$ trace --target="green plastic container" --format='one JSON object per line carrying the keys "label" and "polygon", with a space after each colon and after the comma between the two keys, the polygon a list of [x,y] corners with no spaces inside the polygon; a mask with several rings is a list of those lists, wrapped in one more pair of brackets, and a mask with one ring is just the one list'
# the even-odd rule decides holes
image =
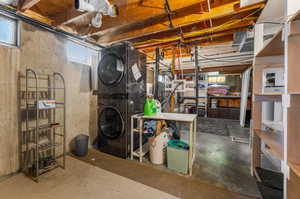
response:
{"label": "green plastic container", "polygon": [[187,174],[188,172],[188,162],[189,146],[187,143],[180,140],[171,140],[168,142],[167,151],[167,164],[168,168],[172,170],[180,173]]}
{"label": "green plastic container", "polygon": [[156,104],[155,100],[148,98],[147,97],[144,105],[144,115],[148,116],[156,114],[157,111]]}
{"label": "green plastic container", "polygon": [[155,114],[157,113],[157,104],[155,100],[153,99],[151,100],[152,108],[152,113]]}

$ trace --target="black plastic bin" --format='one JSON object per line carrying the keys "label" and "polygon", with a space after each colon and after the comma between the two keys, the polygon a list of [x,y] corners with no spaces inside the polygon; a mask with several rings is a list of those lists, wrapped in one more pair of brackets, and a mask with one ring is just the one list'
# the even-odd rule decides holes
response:
{"label": "black plastic bin", "polygon": [[77,137],[76,135],[75,142],[75,155],[82,157],[82,156],[86,156],[88,152],[88,146],[89,140],[89,136],[85,135],[78,135]]}

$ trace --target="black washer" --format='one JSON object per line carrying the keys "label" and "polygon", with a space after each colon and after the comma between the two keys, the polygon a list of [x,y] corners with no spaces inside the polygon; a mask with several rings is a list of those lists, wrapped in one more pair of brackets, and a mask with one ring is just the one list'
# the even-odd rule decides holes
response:
{"label": "black washer", "polygon": [[99,124],[100,133],[105,137],[112,140],[116,139],[122,135],[124,131],[124,121],[122,117],[120,112],[116,109],[112,107],[107,107],[103,109],[100,114],[99,119],[98,126]]}

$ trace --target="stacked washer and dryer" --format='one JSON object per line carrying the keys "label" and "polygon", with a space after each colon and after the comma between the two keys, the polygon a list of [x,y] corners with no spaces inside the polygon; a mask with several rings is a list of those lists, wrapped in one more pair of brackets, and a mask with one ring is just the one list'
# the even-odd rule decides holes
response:
{"label": "stacked washer and dryer", "polygon": [[125,158],[129,155],[130,149],[130,121],[131,115],[143,112],[143,107],[146,96],[146,55],[139,52],[126,43],[122,43],[103,49],[101,52],[101,59],[98,68],[98,139],[98,149],[103,152],[120,157]]}

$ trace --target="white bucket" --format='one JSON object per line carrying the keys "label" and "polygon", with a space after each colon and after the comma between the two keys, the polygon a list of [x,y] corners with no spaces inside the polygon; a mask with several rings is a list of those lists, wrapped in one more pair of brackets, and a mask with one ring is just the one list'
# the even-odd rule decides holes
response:
{"label": "white bucket", "polygon": [[165,160],[166,148],[167,144],[169,140],[168,134],[166,132],[162,132],[162,133],[155,137],[149,138],[150,154],[150,160],[153,164],[157,164],[158,165],[163,164]]}

